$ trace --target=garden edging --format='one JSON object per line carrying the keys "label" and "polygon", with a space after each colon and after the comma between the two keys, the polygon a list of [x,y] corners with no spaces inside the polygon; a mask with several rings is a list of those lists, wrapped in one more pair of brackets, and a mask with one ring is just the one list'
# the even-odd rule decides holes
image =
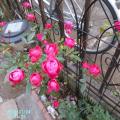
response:
{"label": "garden edging", "polygon": [[37,105],[38,105],[41,111],[42,112],[45,119],[46,120],[53,120],[50,115],[47,111],[45,107],[38,96],[35,91],[31,91],[33,92],[31,93],[35,100]]}

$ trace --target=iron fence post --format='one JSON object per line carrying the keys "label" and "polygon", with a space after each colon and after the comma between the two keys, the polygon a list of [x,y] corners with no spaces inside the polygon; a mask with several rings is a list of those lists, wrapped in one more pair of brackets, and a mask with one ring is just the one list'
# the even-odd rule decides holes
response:
{"label": "iron fence post", "polygon": [[107,83],[109,79],[109,77],[111,74],[114,67],[116,67],[115,64],[118,59],[120,55],[120,43],[119,43],[113,57],[112,58],[112,59],[109,65],[106,73],[104,79],[103,77],[103,81],[99,90],[99,93],[102,94],[105,86]]}

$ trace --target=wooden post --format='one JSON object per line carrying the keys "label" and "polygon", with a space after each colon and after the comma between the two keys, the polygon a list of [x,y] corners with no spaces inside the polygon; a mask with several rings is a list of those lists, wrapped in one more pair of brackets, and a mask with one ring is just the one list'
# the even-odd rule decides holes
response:
{"label": "wooden post", "polygon": [[47,19],[44,11],[44,4],[43,0],[38,0],[39,4],[39,7],[41,15],[43,25],[45,28],[45,24]]}
{"label": "wooden post", "polygon": [[59,19],[59,23],[57,24],[59,24],[60,32],[61,37],[64,37],[64,22],[63,9],[63,0],[56,0],[55,7],[56,12]]}

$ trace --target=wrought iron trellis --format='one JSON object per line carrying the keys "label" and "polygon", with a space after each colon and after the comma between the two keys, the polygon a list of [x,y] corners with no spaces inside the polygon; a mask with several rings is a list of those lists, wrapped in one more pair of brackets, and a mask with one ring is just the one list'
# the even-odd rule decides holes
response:
{"label": "wrought iron trellis", "polygon": [[[91,55],[93,57],[92,61],[97,64],[98,60],[96,59],[100,59],[99,62],[101,69],[102,72],[101,81],[98,83],[95,81],[90,78],[92,77],[87,77],[87,95],[91,96],[96,99],[99,103],[106,104],[110,110],[111,113],[114,113],[118,115],[119,118],[120,116],[120,99],[119,101],[120,96],[116,97],[112,96],[110,91],[109,88],[110,87],[114,88],[113,89],[117,86],[120,86],[120,83],[115,83],[115,84],[112,82],[117,73],[119,74],[120,70],[119,68],[120,62],[120,44],[119,39],[114,28],[111,23],[111,27],[104,31],[98,39],[98,41],[100,41],[102,36],[108,29],[112,28],[115,37],[117,42],[117,45],[111,44],[108,45],[111,46],[111,49],[114,49],[114,52],[110,53],[112,51],[104,51],[104,52],[100,54],[97,51],[95,55],[89,54],[85,51],[86,47],[86,41],[88,36],[91,36],[96,38],[96,36],[88,34],[89,29],[88,28],[90,16],[90,10],[94,3],[99,2],[100,6],[102,7],[103,11],[108,19],[108,21],[110,21],[108,16],[101,1],[105,1],[103,0],[86,0],[85,5],[85,9],[84,14],[82,18],[80,24],[77,15],[77,14],[73,0],[70,0],[72,8],[74,12],[76,22],[76,26],[77,42],[78,47],[75,49],[80,52],[79,53],[80,57],[85,60],[90,58]],[[39,11],[39,12],[35,10],[34,12],[37,16],[37,18],[41,17],[42,19],[43,27],[48,19],[52,20],[51,21],[51,22],[55,20],[52,19],[52,15],[56,12],[58,17],[57,17],[60,30],[60,34],[62,38],[64,35],[64,26],[63,7],[63,0],[56,0],[56,5],[53,11],[51,12],[49,17],[47,16],[44,10],[44,4],[43,0],[38,0],[39,6],[38,5]],[[74,68],[74,69],[69,66],[69,62],[66,61],[65,64],[65,71],[67,72],[67,76],[70,73],[74,74],[74,75],[76,79],[76,93],[79,97],[79,83],[83,76],[81,68],[81,63],[79,62],[77,62]],[[19,8],[19,4],[18,0],[6,0],[8,4],[9,8],[11,8],[12,12],[12,15],[13,13],[15,17],[19,17],[18,14],[22,17],[23,17],[24,9]],[[32,4],[33,10],[34,8],[34,0],[29,0]],[[103,63],[107,68],[105,72],[104,71]],[[14,4],[10,4],[8,3],[13,3],[14,1]],[[106,62],[109,60],[109,63]],[[4,0],[0,0],[0,2],[2,1]],[[99,43],[98,46],[99,48]]]}

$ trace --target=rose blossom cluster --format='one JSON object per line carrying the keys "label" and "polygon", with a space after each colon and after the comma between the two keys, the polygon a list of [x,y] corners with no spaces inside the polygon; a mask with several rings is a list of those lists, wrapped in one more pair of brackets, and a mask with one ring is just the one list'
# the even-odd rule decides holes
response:
{"label": "rose blossom cluster", "polygon": [[47,44],[44,50],[44,52],[45,52],[47,56],[45,60],[43,61],[41,66],[45,74],[47,74],[47,75],[50,79],[48,82],[48,86],[47,93],[51,93],[52,91],[57,92],[60,90],[60,86],[56,78],[57,78],[63,67],[63,66],[60,61],[56,58],[56,54],[57,55],[59,51],[58,49],[58,45],[55,43],[50,43],[48,44]]}
{"label": "rose blossom cluster", "polygon": [[86,60],[84,63],[83,61],[82,68],[83,68],[89,71],[88,72],[88,73],[96,77],[100,75],[101,71],[98,65],[96,64],[89,64]]}
{"label": "rose blossom cluster", "polygon": [[[34,14],[32,13],[27,13],[25,17],[28,21],[33,22],[37,19],[36,18]],[[22,7],[26,9],[28,9],[32,8],[32,5],[29,3],[31,2],[25,1],[23,2],[22,3]]]}
{"label": "rose blossom cluster", "polygon": [[[65,21],[64,24],[64,29],[67,34],[71,34],[73,30],[73,23],[70,21]],[[74,47],[76,42],[75,41],[73,38],[67,36],[65,39],[64,45],[70,48],[73,48]]]}
{"label": "rose blossom cluster", "polygon": [[[53,43],[48,43],[50,44],[47,44],[44,50],[44,52],[45,52],[47,56],[45,60],[42,62],[41,67],[44,73],[48,76],[50,80],[48,82],[47,93],[50,93],[54,91],[55,92],[59,92],[60,88],[60,86],[56,78],[60,75],[59,74],[61,71],[63,67],[63,66],[59,60],[57,59],[56,55],[57,55],[59,51],[58,52],[58,48],[57,44]],[[9,76],[9,81],[13,84],[15,85],[20,83],[24,79],[25,75],[23,70],[21,69],[16,69],[10,73]],[[42,56],[42,51],[41,47],[37,45],[38,46],[34,46],[36,47],[30,49],[28,54],[30,59],[31,63],[34,64],[39,61]],[[33,72],[30,76],[30,82],[32,86],[34,86],[38,87],[42,85],[42,82],[43,78],[39,72]]]}

